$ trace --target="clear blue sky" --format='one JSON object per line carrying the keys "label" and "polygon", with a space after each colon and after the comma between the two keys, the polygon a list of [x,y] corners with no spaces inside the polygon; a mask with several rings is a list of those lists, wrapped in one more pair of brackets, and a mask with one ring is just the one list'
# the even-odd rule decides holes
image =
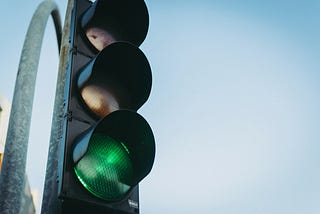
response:
{"label": "clear blue sky", "polygon": [[[167,214],[210,214],[214,213],[225,214],[299,214],[303,213],[314,214],[320,213],[320,154],[320,2],[316,0],[299,1],[295,0],[225,0],[221,1],[197,0],[162,0],[160,1],[147,1],[150,15],[150,26],[147,38],[141,47],[149,59],[153,70],[153,86],[151,96],[139,112],[150,122],[156,138],[157,150],[155,164],[151,173],[141,184],[140,192],[141,214]],[[55,82],[58,64],[58,57],[52,21],[49,20],[44,42],[38,77],[29,149],[27,170],[32,188],[42,189],[46,162]],[[1,2],[0,23],[2,27],[0,60],[2,67],[0,82],[0,92],[11,100],[17,68],[25,34],[32,15],[40,1],[34,0],[25,1],[20,0]],[[65,14],[66,1],[59,0],[60,13]]]}

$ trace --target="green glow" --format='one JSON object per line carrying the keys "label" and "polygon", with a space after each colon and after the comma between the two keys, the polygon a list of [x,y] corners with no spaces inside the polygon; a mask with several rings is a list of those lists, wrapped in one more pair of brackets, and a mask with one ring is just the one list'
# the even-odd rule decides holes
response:
{"label": "green glow", "polygon": [[88,148],[86,153],[79,162],[75,165],[74,169],[77,176],[80,181],[85,188],[94,195],[105,200],[115,200],[127,193],[130,188],[130,186],[124,183],[132,178],[133,174],[133,167],[129,155],[129,150],[123,143],[115,140],[108,136],[102,134],[96,133],[91,137]]}
{"label": "green glow", "polygon": [[121,144],[128,154],[130,153],[129,149],[122,143]]}

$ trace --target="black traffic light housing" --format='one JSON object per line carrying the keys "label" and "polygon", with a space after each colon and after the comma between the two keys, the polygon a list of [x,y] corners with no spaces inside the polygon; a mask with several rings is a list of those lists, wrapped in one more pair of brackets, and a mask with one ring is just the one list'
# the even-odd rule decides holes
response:
{"label": "black traffic light housing", "polygon": [[149,23],[148,15],[148,11],[146,6],[143,0],[121,1],[107,0],[101,1],[95,1],[93,4],[86,12],[83,16],[81,22],[81,28],[86,29],[90,27],[96,27],[104,29],[110,31],[112,35],[120,40],[128,41],[133,44],[137,46],[141,45],[145,38],[147,34]]}
{"label": "black traffic light housing", "polygon": [[152,81],[151,68],[147,59],[143,53],[138,47],[146,37],[149,22],[147,8],[143,0],[97,0],[93,3],[87,0],[74,0],[74,5],[71,24],[70,47],[70,58],[67,72],[65,96],[65,117],[63,130],[58,179],[59,184],[58,194],[61,204],[61,213],[121,213],[134,214],[139,213],[139,201],[138,184],[152,169],[155,153],[155,145],[153,133],[150,126],[144,118],[136,112],[146,101],[150,95]]}

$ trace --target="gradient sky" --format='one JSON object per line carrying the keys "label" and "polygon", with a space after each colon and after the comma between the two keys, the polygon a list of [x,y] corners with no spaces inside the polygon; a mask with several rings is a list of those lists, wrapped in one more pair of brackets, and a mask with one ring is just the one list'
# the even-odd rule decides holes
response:
{"label": "gradient sky", "polygon": [[[141,48],[149,59],[153,73],[153,87],[149,100],[139,111],[147,120],[153,129],[156,138],[157,150],[155,163],[150,175],[142,181],[140,191],[141,214],[197,214],[283,214],[320,213],[320,110],[320,2],[316,0],[268,0],[210,0],[163,0],[158,1],[147,1],[150,17],[149,33]],[[38,76],[29,146],[27,169],[31,187],[42,191],[44,179],[54,95],[58,64],[58,57],[53,24],[49,19],[43,46]],[[1,5],[0,23],[2,27],[0,60],[2,67],[0,82],[0,92],[11,100],[23,42],[31,16],[41,0],[19,1],[4,1]],[[61,15],[65,13],[66,1],[58,0]]]}

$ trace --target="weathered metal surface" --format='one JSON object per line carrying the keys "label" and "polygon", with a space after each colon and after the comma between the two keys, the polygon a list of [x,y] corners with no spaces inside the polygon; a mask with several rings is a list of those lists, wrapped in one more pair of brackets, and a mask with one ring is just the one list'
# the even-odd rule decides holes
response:
{"label": "weathered metal surface", "polygon": [[45,182],[42,204],[41,214],[54,214],[59,213],[59,206],[57,192],[58,187],[57,182],[57,175],[59,155],[59,147],[61,142],[62,134],[64,112],[65,105],[64,96],[66,73],[68,64],[70,43],[69,41],[70,33],[71,15],[73,7],[73,0],[68,0],[67,8],[62,35],[62,40],[60,54],[60,58],[58,75],[53,115],[51,133],[49,148]]}
{"label": "weathered metal surface", "polygon": [[51,0],[46,0],[39,5],[32,18],[26,35],[18,69],[16,80],[11,112],[5,149],[2,169],[0,177],[0,207],[1,213],[5,214],[10,213],[15,214],[19,213],[24,189],[26,162],[29,134],[31,119],[36,77],[37,73],[42,42],[45,29],[48,18],[53,12],[58,10],[56,4]]}

